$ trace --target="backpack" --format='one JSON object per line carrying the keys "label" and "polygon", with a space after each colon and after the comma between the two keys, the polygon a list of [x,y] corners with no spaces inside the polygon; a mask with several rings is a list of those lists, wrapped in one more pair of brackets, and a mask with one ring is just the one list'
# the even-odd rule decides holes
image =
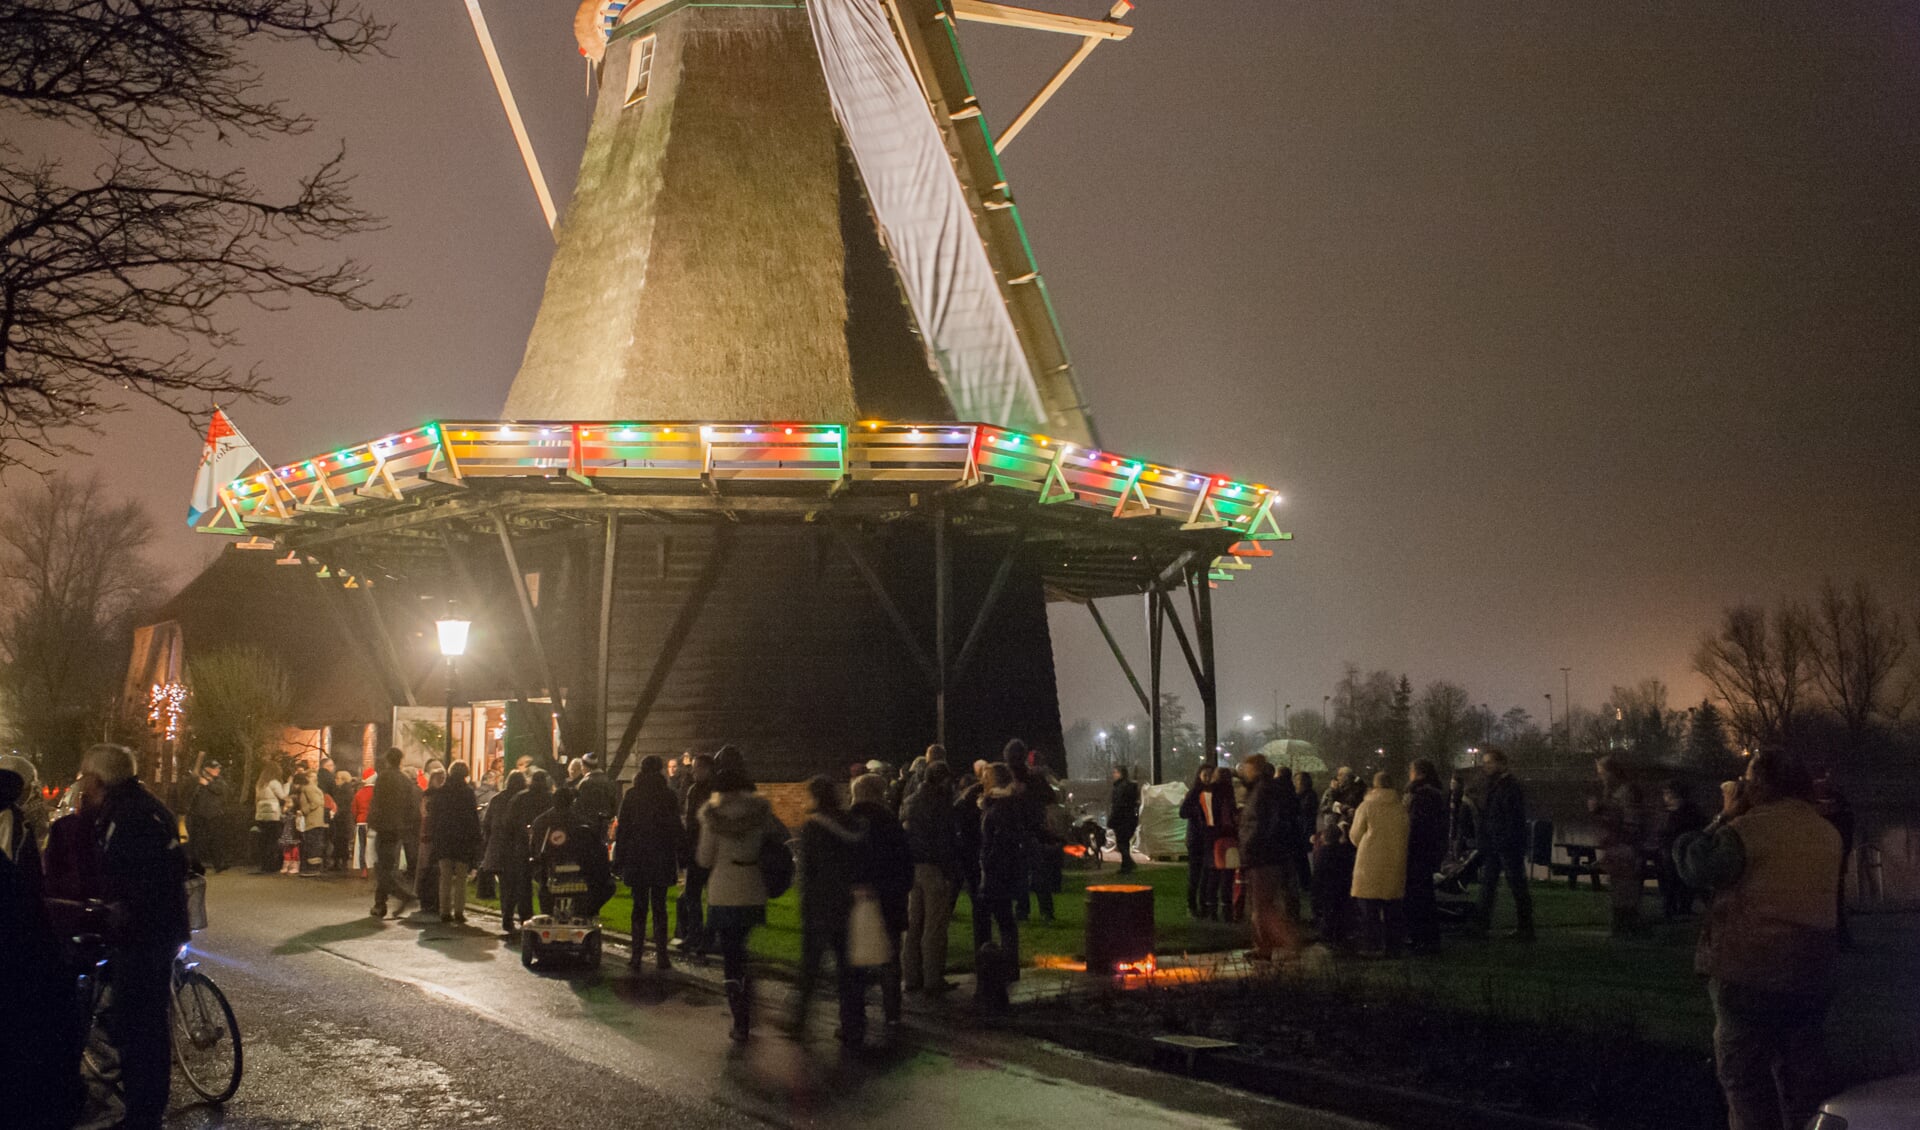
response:
{"label": "backpack", "polygon": [[780,897],[792,887],[796,869],[795,859],[789,845],[789,834],[785,826],[770,817],[768,828],[763,832],[759,855],[759,867],[767,898],[771,900]]}

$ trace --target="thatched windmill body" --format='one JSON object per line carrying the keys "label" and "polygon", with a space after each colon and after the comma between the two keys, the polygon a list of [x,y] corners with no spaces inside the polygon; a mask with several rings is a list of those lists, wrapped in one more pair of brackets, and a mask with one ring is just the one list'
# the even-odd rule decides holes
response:
{"label": "thatched windmill body", "polygon": [[[565,747],[611,751],[614,761],[738,741],[773,780],[874,757],[900,762],[933,739],[970,758],[1018,735],[1059,759],[1060,730],[1045,602],[1146,593],[1157,689],[1162,624],[1174,626],[1212,718],[1211,588],[1277,531],[1270,489],[1101,451],[996,153],[1099,42],[1126,36],[1121,2],[1101,21],[968,0],[766,0],[749,7],[689,0],[588,0],[575,32],[599,79],[589,137],[532,333],[501,421],[441,421],[235,484],[210,529],[271,533],[298,556],[372,582],[371,614],[395,630],[395,685],[407,684],[407,618],[452,593],[500,644],[495,673],[517,697],[551,701]],[[997,140],[988,131],[960,58],[954,20],[975,19],[1077,36],[1080,50]],[[1169,595],[1190,591],[1195,646]]]}

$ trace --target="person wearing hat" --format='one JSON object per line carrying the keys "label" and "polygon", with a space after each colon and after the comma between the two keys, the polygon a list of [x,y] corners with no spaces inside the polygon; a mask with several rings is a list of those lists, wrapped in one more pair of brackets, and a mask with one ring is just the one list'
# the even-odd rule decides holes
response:
{"label": "person wearing hat", "polygon": [[575,815],[595,829],[603,846],[607,842],[609,829],[619,803],[618,790],[601,766],[597,754],[590,752],[578,760],[586,769],[576,785]]}
{"label": "person wearing hat", "polygon": [[224,872],[228,865],[225,838],[222,827],[227,810],[230,785],[223,777],[223,768],[219,760],[209,760],[202,764],[196,777],[195,786],[188,800],[186,818],[188,836],[187,847],[193,859],[203,867],[218,872]]}

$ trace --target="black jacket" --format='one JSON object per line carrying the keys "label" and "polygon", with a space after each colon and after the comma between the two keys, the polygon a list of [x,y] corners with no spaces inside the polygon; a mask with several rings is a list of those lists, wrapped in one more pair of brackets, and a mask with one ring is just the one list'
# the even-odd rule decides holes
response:
{"label": "black jacket", "polygon": [[410,772],[404,767],[381,769],[376,775],[368,812],[368,826],[376,832],[385,835],[397,834],[409,839],[418,835],[420,824],[420,792]]}
{"label": "black jacket", "polygon": [[111,943],[123,946],[170,950],[190,940],[185,888],[188,865],[186,853],[177,836],[174,815],[136,779],[129,779],[107,790],[93,828],[106,900],[122,907],[124,919],[117,915]]}
{"label": "black jacket", "polygon": [[909,795],[905,802],[901,817],[912,863],[938,866],[952,879],[958,877],[961,854],[957,816],[951,797],[944,788],[932,788],[924,784]]}
{"label": "black jacket", "polygon": [[981,898],[985,900],[1014,899],[1026,892],[1028,870],[1034,847],[1032,824],[1026,803],[1014,790],[987,793],[980,823],[979,876]]}
{"label": "black jacket", "polygon": [[474,792],[466,782],[450,780],[439,788],[428,792],[425,803],[427,836],[432,842],[434,858],[464,863],[471,865],[481,860],[485,845],[483,840]]}
{"label": "black jacket", "polygon": [[228,781],[222,776],[197,783],[190,796],[187,815],[196,819],[218,819],[225,814],[230,788]]}
{"label": "black jacket", "polygon": [[551,808],[553,795],[551,791],[540,792],[529,787],[517,794],[508,810],[508,833],[516,840],[515,848],[519,863],[529,862],[535,853],[532,837],[532,828],[535,822]]}
{"label": "black jacket", "polygon": [[694,857],[700,838],[700,812],[716,791],[710,774],[707,780],[692,779],[681,797],[681,820],[684,830],[684,838],[681,845],[682,863],[688,866],[695,865]]}
{"label": "black jacket", "polygon": [[678,862],[684,839],[684,829],[676,809],[677,801],[663,776],[656,773],[642,773],[624,796],[620,809],[613,856],[613,871],[632,888],[671,887],[678,880]]}
{"label": "black jacket", "polygon": [[514,792],[501,792],[489,800],[482,823],[486,844],[481,865],[482,869],[498,873],[524,865],[526,854],[527,827],[514,823],[511,813],[513,802],[526,791],[522,788]]}
{"label": "black jacket", "polygon": [[1530,845],[1524,791],[1511,773],[1507,772],[1491,778],[1487,786],[1479,817],[1479,845],[1483,851],[1508,852],[1525,852]]}
{"label": "black jacket", "polygon": [[1207,827],[1201,797],[1205,791],[1204,787],[1189,786],[1179,808],[1179,815],[1185,822],[1185,842],[1190,854],[1203,848],[1207,841]]}
{"label": "black jacket", "polygon": [[852,887],[855,881],[857,857],[865,848],[866,829],[849,815],[815,812],[802,824],[798,839],[798,876],[801,919],[807,924],[845,928],[852,908]]}
{"label": "black jacket", "polygon": [[575,815],[602,828],[615,816],[618,790],[603,770],[594,769],[584,776],[577,788],[574,809]]}
{"label": "black jacket", "polygon": [[1300,849],[1297,800],[1291,790],[1274,777],[1266,777],[1255,783],[1240,815],[1239,834],[1242,866],[1248,868],[1289,864]]}
{"label": "black jacket", "polygon": [[875,889],[888,929],[895,934],[902,934],[907,928],[908,897],[913,885],[913,861],[907,833],[884,805],[870,802],[853,805],[848,815],[865,827],[865,837],[856,854],[853,878],[856,885],[868,885]]}
{"label": "black jacket", "polygon": [[964,872],[963,881],[976,884],[980,876],[980,865],[983,831],[983,811],[980,803],[984,788],[979,782],[973,782],[955,796],[952,807],[955,823],[955,840]]}
{"label": "black jacket", "polygon": [[1422,781],[1410,787],[1406,796],[1406,804],[1409,816],[1408,875],[1410,879],[1417,874],[1428,877],[1438,870],[1448,853],[1448,807],[1446,795],[1436,782]]}
{"label": "black jacket", "polygon": [[1109,806],[1108,825],[1113,828],[1134,828],[1138,826],[1141,802],[1139,783],[1129,779],[1113,783]]}

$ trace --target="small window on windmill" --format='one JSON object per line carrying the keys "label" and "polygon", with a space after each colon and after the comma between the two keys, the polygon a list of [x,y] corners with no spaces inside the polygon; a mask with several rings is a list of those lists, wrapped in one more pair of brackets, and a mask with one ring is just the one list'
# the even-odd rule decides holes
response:
{"label": "small window on windmill", "polygon": [[645,99],[649,91],[651,70],[656,44],[656,35],[649,34],[637,40],[633,45],[629,55],[625,105],[631,106]]}

